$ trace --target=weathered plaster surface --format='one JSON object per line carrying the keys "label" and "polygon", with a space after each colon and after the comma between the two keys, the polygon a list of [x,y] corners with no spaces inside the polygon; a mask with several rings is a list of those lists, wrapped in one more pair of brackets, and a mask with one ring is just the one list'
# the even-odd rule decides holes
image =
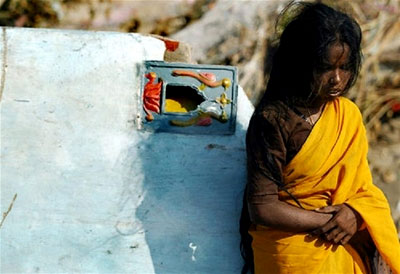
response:
{"label": "weathered plaster surface", "polygon": [[[7,67],[1,104],[1,213],[7,211],[13,198],[17,194],[11,210],[1,226],[1,273],[181,273],[238,273],[241,266],[239,250],[238,221],[245,178],[245,132],[252,108],[243,91],[239,91],[236,135],[229,136],[201,136],[170,134],[155,134],[137,130],[135,125],[141,64],[142,60],[162,60],[165,45],[156,39],[137,35],[106,32],[63,31],[40,29],[6,29]],[[5,49],[0,45],[2,55]]]}
{"label": "weathered plaster surface", "polygon": [[7,62],[7,43],[6,28],[2,28],[1,33],[1,39],[0,46],[1,56],[0,75],[0,101],[1,101],[5,83],[6,66]]}

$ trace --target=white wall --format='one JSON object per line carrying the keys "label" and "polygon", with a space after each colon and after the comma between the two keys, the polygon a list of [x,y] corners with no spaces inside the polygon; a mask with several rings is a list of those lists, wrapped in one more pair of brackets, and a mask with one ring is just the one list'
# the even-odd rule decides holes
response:
{"label": "white wall", "polygon": [[201,136],[151,133],[136,130],[135,121],[143,60],[163,60],[164,44],[159,40],[134,34],[33,29],[3,28],[0,48],[2,89],[1,110],[1,213],[7,212],[15,193],[17,197],[1,228],[1,273],[72,273],[238,273],[242,264],[239,251],[238,221],[245,178],[245,131],[253,108],[243,91],[239,89],[237,124],[236,134],[231,136]]}

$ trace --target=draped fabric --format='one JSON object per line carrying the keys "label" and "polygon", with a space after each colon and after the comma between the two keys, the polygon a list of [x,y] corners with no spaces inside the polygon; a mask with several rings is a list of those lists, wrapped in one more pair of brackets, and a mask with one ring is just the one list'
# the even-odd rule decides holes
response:
{"label": "draped fabric", "polygon": [[[368,145],[361,115],[356,105],[345,97],[340,97],[326,105],[321,116],[297,155],[284,167],[283,174],[285,186],[292,195],[297,198],[303,207],[308,210],[345,203],[357,211],[362,217],[364,221],[363,227],[367,229],[378,251],[394,273],[400,273],[400,246],[388,203],[383,193],[373,183],[367,160]],[[255,224],[249,231],[253,238],[253,248],[256,273],[368,273],[367,266],[350,244],[338,245],[325,242],[318,238],[309,238],[306,234],[281,231]],[[280,199],[297,207],[297,205],[290,196],[283,192],[279,192]]]}

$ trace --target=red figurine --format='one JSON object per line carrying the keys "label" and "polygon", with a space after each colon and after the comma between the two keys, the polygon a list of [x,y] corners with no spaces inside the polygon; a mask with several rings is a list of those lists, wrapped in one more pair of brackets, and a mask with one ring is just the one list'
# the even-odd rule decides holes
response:
{"label": "red figurine", "polygon": [[150,111],[157,113],[161,112],[160,111],[160,99],[162,83],[161,79],[158,83],[154,83],[154,82],[157,77],[156,73],[152,72],[149,73],[144,76],[149,80],[145,85],[143,95],[143,108],[146,114],[146,121],[150,121],[154,120],[154,118]]}

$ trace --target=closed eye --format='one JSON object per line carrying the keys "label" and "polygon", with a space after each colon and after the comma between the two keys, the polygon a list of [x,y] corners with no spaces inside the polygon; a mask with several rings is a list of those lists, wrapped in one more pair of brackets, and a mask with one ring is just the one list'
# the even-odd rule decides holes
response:
{"label": "closed eye", "polygon": [[345,64],[345,65],[340,66],[340,69],[348,71],[349,69],[350,71],[350,65],[349,64]]}

